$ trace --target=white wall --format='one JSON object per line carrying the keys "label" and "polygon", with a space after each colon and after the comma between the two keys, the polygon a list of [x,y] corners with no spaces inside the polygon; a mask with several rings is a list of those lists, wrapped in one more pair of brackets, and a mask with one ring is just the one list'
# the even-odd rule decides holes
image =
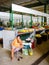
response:
{"label": "white wall", "polygon": [[10,50],[11,49],[11,45],[12,41],[15,37],[15,31],[5,30],[1,31],[3,32],[3,48]]}

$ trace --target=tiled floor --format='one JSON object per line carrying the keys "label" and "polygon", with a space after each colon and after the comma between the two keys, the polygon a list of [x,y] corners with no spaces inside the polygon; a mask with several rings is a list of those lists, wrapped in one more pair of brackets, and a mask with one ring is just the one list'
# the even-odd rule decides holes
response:
{"label": "tiled floor", "polygon": [[[45,42],[44,42],[36,47],[33,51],[33,55],[32,56],[26,55],[22,55],[23,57],[23,59],[19,61],[18,62],[15,56],[12,62],[10,56],[10,51],[7,50],[2,48],[0,44],[0,65],[31,65],[32,64],[39,58],[49,50],[49,40]],[[47,56],[43,61],[38,64],[40,65],[49,65],[49,56]]]}
{"label": "tiled floor", "polygon": [[40,65],[49,65],[49,55],[39,64]]}

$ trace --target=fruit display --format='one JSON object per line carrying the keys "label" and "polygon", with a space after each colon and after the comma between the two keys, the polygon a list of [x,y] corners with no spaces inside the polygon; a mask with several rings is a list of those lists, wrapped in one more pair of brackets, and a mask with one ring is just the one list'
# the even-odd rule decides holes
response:
{"label": "fruit display", "polygon": [[31,28],[32,29],[28,29],[28,32],[33,32],[35,30]]}
{"label": "fruit display", "polygon": [[21,30],[20,30],[17,32],[24,33],[27,31],[23,29]]}
{"label": "fruit display", "polygon": [[38,29],[38,27],[32,28],[25,28],[18,30],[18,33],[21,33],[19,34],[24,33],[30,33],[34,31],[34,29],[37,31],[46,29],[45,28],[40,26]]}
{"label": "fruit display", "polygon": [[41,35],[39,34],[34,35],[37,37],[41,37]]}
{"label": "fruit display", "polygon": [[40,26],[37,30],[36,28],[36,31],[43,30],[46,28]]}
{"label": "fruit display", "polygon": [[44,27],[40,27],[39,30],[41,30],[46,29]]}
{"label": "fruit display", "polygon": [[17,32],[19,33],[26,33],[33,32],[33,29],[22,29]]}
{"label": "fruit display", "polygon": [[10,28],[5,28],[5,30],[12,30],[12,28],[8,27]]}
{"label": "fruit display", "polygon": [[44,26],[44,28],[49,29],[49,26]]}
{"label": "fruit display", "polygon": [[45,29],[45,28],[41,26],[37,27],[39,26],[32,26],[33,29],[37,29],[35,30],[37,31]]}

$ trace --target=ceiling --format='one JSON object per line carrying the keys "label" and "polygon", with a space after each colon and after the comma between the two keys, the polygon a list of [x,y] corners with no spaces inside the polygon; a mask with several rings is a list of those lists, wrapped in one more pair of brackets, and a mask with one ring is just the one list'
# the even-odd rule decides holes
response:
{"label": "ceiling", "polygon": [[22,5],[26,5],[27,4],[28,6],[29,3],[33,3],[37,1],[38,0],[0,0],[0,6],[10,7],[11,3]]}
{"label": "ceiling", "polygon": [[[35,9],[35,10],[44,11],[44,5],[47,4],[45,5],[49,4],[49,0],[0,0],[0,11],[6,11],[10,10],[11,3],[17,4],[27,7]],[[49,10],[48,6],[47,9],[48,10]]]}

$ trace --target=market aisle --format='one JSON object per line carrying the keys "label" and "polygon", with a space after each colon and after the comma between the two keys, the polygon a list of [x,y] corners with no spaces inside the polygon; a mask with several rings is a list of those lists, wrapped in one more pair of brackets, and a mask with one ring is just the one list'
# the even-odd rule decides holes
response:
{"label": "market aisle", "polygon": [[[26,55],[28,56],[24,55],[23,54],[23,59],[19,61],[17,61],[16,57],[12,60],[14,61],[11,61],[10,56],[10,51],[4,49],[0,47],[0,65],[31,65],[32,64],[43,55],[49,50],[49,40],[45,42],[44,42],[36,47],[33,51],[33,55],[31,56]],[[46,65],[44,63],[45,61],[48,65],[49,63],[46,62],[46,58],[40,62],[39,65],[42,65],[43,62],[43,65]]]}

